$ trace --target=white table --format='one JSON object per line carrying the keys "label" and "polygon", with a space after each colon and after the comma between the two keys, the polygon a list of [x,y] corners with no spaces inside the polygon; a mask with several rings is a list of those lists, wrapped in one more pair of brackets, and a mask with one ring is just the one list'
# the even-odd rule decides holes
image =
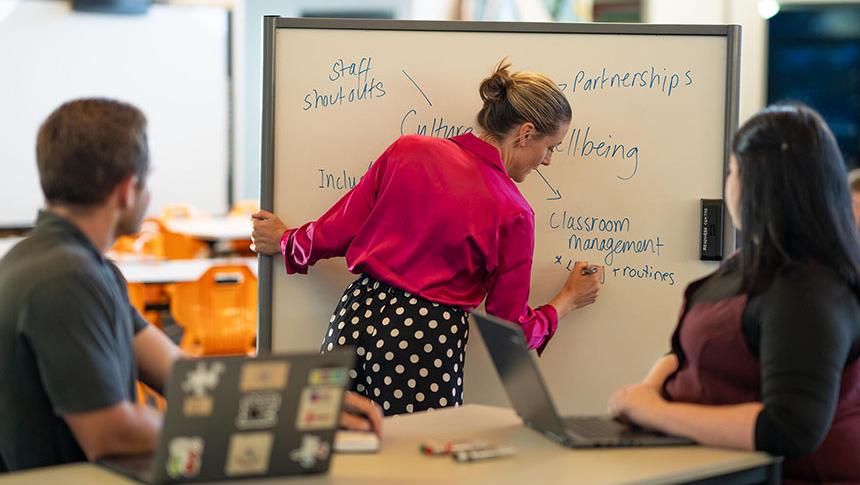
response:
{"label": "white table", "polygon": [[[265,479],[229,483],[268,484],[278,483],[395,485],[404,484],[495,484],[599,484],[680,483],[718,478],[719,483],[747,483],[765,480],[768,472],[778,473],[778,462],[765,454],[704,447],[636,448],[573,450],[562,447],[524,427],[511,409],[474,405],[385,419],[382,452],[371,455],[336,455],[329,474],[314,477],[304,476],[291,479]],[[419,443],[429,439],[451,439],[456,438],[478,438],[515,446],[519,452],[513,457],[467,464],[454,463],[449,457],[429,457],[418,453]],[[0,485],[37,484],[89,485],[128,484],[127,480],[95,465],[79,464],[0,476]]]}
{"label": "white table", "polygon": [[229,264],[234,265],[247,265],[256,276],[258,268],[257,258],[222,258],[175,260],[120,260],[115,263],[129,283],[160,284],[195,281],[213,266]]}
{"label": "white table", "polygon": [[166,228],[170,231],[187,235],[210,242],[245,240],[251,239],[252,224],[250,218],[246,216],[226,216],[222,217],[192,218],[188,219],[169,219],[165,221]]}

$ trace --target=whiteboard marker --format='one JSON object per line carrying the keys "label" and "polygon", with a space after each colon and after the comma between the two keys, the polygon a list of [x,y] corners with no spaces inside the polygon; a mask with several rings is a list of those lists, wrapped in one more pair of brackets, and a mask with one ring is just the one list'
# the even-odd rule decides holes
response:
{"label": "whiteboard marker", "polygon": [[454,459],[459,462],[468,462],[484,460],[510,456],[515,454],[515,448],[508,446],[504,447],[500,447],[462,451],[456,452],[453,455]]}

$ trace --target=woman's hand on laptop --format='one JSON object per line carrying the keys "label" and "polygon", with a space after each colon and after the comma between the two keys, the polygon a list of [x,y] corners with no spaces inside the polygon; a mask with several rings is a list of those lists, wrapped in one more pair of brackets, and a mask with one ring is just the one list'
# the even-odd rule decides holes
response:
{"label": "woman's hand on laptop", "polygon": [[656,416],[667,403],[661,396],[659,391],[649,384],[638,383],[623,387],[615,392],[608,401],[608,413],[614,417],[624,417],[637,424],[655,429],[659,429]]}
{"label": "woman's hand on laptop", "polygon": [[381,437],[382,431],[382,420],[383,414],[381,408],[374,402],[360,395],[350,391],[345,391],[343,411],[340,416],[340,427],[346,429],[362,431],[372,431]]}

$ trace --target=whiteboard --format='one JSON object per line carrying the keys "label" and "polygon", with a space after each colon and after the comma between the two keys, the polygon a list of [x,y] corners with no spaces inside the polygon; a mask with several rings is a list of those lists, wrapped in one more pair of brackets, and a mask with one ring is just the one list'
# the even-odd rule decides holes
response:
{"label": "whiteboard", "polygon": [[[566,412],[602,412],[610,392],[623,384],[640,380],[658,357],[668,350],[685,283],[712,270],[715,264],[699,261],[699,199],[722,197],[727,141],[737,122],[737,45],[740,27],[569,24],[268,20],[265,40],[264,113],[262,207],[271,208],[292,228],[319,216],[345,192],[387,146],[404,132],[446,137],[470,129],[481,105],[477,86],[501,57],[509,56],[515,70],[541,71],[558,83],[574,108],[571,129],[552,162],[518,186],[535,211],[536,233],[531,305],[545,304],[561,287],[572,261],[583,260],[606,265],[606,281],[596,304],[565,317],[547,350],[538,361],[559,408]],[[280,258],[265,258],[261,266],[261,343],[276,351],[317,348],[340,294],[351,279],[342,258],[320,262],[306,275],[286,276]],[[477,331],[470,333],[465,369],[465,401],[506,405],[507,400]],[[369,85],[377,85],[375,96],[361,95]],[[355,65],[354,75],[340,69]]]}
{"label": "whiteboard", "polygon": [[42,121],[63,102],[80,97],[109,97],[132,103],[147,115],[152,172],[148,180],[152,195],[149,213],[158,213],[166,203],[184,202],[208,213],[225,213],[228,205],[228,119],[227,11],[209,7],[152,5],[146,15],[112,15],[72,12],[69,2],[0,0],[0,110],[0,191],[5,202],[0,209],[0,225],[28,225],[35,221],[36,212],[43,204],[35,158],[36,133]]}

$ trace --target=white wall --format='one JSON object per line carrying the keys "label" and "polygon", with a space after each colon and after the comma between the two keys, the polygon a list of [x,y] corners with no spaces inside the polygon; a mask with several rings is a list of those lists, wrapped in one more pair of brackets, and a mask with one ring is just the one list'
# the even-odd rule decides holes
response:
{"label": "white wall", "polygon": [[766,22],[758,13],[757,0],[646,0],[643,18],[647,23],[676,24],[737,24],[742,25],[741,55],[740,108],[740,121],[742,122],[764,106],[766,98],[765,94],[766,78],[766,45],[767,41]]}
{"label": "white wall", "polygon": [[740,110],[740,124],[765,106],[767,99],[766,92],[767,78],[767,22],[758,12],[757,0],[727,0],[728,6],[725,23],[740,24],[742,28],[741,55]]}
{"label": "white wall", "polygon": [[412,10],[409,18],[417,20],[439,20],[448,19],[458,13],[457,8],[461,2],[453,0],[420,0],[412,2]]}
{"label": "white wall", "polygon": [[35,220],[36,211],[43,203],[35,161],[35,141],[39,124],[61,103],[78,97],[109,97],[133,103],[147,115],[151,159],[153,168],[149,181],[152,192],[151,213],[157,213],[166,203],[185,202],[209,213],[224,213],[227,208],[227,175],[228,161],[227,16],[225,10],[210,7],[153,5],[146,15],[109,15],[72,12],[67,1],[0,1],[0,201],[0,225],[26,225]]}
{"label": "white wall", "polygon": [[650,23],[680,24],[715,23],[721,23],[726,13],[726,0],[646,0],[643,10],[643,20]]}
{"label": "white wall", "polygon": [[[719,23],[738,24],[742,26],[741,57],[740,109],[740,123],[766,105],[767,65],[767,22],[758,12],[759,0],[645,0],[644,21],[651,23],[685,24],[696,23]],[[779,0],[778,4],[833,4],[860,3],[860,0]]]}

